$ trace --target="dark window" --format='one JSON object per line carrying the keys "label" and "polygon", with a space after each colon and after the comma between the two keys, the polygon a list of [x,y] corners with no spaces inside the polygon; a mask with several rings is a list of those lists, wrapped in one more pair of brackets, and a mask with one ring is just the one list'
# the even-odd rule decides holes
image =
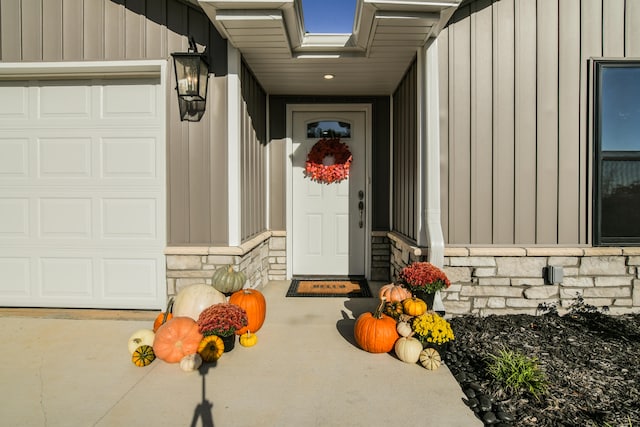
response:
{"label": "dark window", "polygon": [[594,243],[598,245],[631,245],[640,243],[640,61],[597,61],[595,65],[595,115],[595,176],[594,219]]}
{"label": "dark window", "polygon": [[351,138],[351,126],[349,123],[334,121],[320,121],[307,124],[307,138],[318,138],[322,137],[333,138],[337,137],[340,138]]}

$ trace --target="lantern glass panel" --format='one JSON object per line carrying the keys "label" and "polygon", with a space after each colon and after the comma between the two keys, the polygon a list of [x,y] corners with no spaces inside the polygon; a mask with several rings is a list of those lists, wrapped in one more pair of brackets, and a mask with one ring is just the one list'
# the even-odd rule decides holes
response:
{"label": "lantern glass panel", "polygon": [[207,87],[208,66],[200,54],[194,54],[184,53],[182,54],[174,54],[175,64],[175,68],[178,96],[182,98],[186,101],[201,101],[206,99]]}

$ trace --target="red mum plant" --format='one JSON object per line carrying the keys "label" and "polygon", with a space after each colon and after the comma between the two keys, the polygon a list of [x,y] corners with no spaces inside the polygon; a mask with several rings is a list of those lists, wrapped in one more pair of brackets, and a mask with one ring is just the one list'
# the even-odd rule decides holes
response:
{"label": "red mum plant", "polygon": [[316,143],[311,149],[307,157],[305,165],[305,175],[316,182],[329,184],[335,182],[340,182],[348,178],[353,157],[347,145],[340,142],[339,138],[335,138],[329,139],[323,138]]}
{"label": "red mum plant", "polygon": [[415,262],[401,270],[400,279],[412,292],[436,293],[435,292],[449,287],[451,283],[443,271],[429,262]]}
{"label": "red mum plant", "polygon": [[200,314],[197,322],[200,333],[204,336],[216,335],[219,336],[229,336],[235,333],[235,331],[247,325],[248,321],[246,311],[238,305],[227,303],[219,303],[211,306],[206,309]]}

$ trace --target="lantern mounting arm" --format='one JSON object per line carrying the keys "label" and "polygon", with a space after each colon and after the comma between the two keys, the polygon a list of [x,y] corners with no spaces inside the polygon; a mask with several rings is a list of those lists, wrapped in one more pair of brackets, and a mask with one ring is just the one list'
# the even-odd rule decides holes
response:
{"label": "lantern mounting arm", "polygon": [[197,46],[195,40],[193,36],[189,36],[189,47],[188,52],[193,53],[198,53]]}

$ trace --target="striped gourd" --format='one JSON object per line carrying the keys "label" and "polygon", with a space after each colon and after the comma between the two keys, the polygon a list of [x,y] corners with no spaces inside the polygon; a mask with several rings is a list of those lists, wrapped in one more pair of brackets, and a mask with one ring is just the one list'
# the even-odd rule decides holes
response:
{"label": "striped gourd", "polygon": [[132,361],[135,365],[139,367],[143,367],[147,366],[152,363],[155,359],[155,354],[152,347],[148,345],[142,345],[135,349],[132,355]]}

